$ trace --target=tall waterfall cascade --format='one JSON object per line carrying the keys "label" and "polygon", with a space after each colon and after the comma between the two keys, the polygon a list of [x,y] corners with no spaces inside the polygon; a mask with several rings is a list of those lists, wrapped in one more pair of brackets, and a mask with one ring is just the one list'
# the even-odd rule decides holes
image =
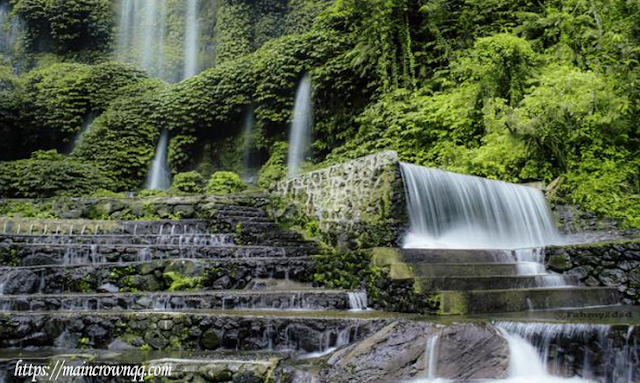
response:
{"label": "tall waterfall cascade", "polygon": [[73,138],[71,145],[70,152],[73,152],[89,133],[91,130],[93,123],[97,116],[96,112],[91,112],[85,119],[78,134]]}
{"label": "tall waterfall cascade", "polygon": [[169,136],[167,130],[163,130],[157,145],[155,155],[147,178],[146,187],[147,189],[166,190],[171,187],[171,172],[168,161],[168,152]]}
{"label": "tall waterfall cascade", "polygon": [[198,13],[198,0],[188,0],[187,10],[186,25],[184,48],[184,78],[188,78],[198,74],[199,68],[199,36]]}
{"label": "tall waterfall cascade", "polygon": [[402,163],[401,170],[405,185],[410,223],[410,229],[404,240],[404,248],[498,249],[508,249],[529,248],[561,243],[560,236],[544,196],[542,192],[533,188],[500,181],[495,181],[473,176],[469,176],[410,164]]}
{"label": "tall waterfall cascade", "polygon": [[21,24],[19,19],[16,17],[11,17],[11,10],[9,2],[10,1],[0,0],[0,53],[5,54],[9,54],[11,51],[17,40]]}
{"label": "tall waterfall cascade", "polygon": [[294,177],[299,175],[303,163],[307,158],[310,152],[313,118],[312,91],[312,86],[310,77],[307,73],[301,80],[297,89],[295,99],[293,115],[290,132],[288,160],[288,177]]}
{"label": "tall waterfall cascade", "polygon": [[[167,0],[121,0],[118,27],[116,58],[120,61],[136,64],[154,76],[173,81],[177,81],[197,75],[201,69],[200,60],[201,44],[199,18],[199,10],[200,0],[189,0],[184,3],[172,3]],[[179,11],[184,21],[184,27],[179,30],[173,30],[168,23],[169,19],[173,20],[174,14]],[[182,37],[177,40],[175,34]],[[181,50],[175,50],[182,44]]]}

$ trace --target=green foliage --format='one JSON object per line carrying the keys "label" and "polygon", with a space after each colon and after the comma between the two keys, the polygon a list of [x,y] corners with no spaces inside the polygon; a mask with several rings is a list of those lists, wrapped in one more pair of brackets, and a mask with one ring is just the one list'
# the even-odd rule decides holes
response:
{"label": "green foliage", "polygon": [[199,172],[195,171],[191,171],[187,172],[179,173],[174,176],[173,181],[170,192],[173,193],[181,193],[198,194],[204,192],[204,178]]}
{"label": "green foliage", "polygon": [[206,190],[207,194],[231,194],[240,192],[246,189],[247,187],[246,183],[236,173],[224,171],[218,171],[212,175],[208,182]]}
{"label": "green foliage", "polygon": [[121,89],[123,96],[113,101],[104,113],[95,120],[91,130],[76,149],[74,153],[77,158],[87,160],[97,164],[116,181],[113,186],[114,190],[136,190],[142,185],[154,156],[156,143],[160,136],[159,123],[155,119],[155,106],[161,90],[164,85],[161,81],[148,79],[134,84]]}
{"label": "green foliage", "polygon": [[0,196],[12,198],[50,197],[63,195],[68,196],[77,196],[88,195],[101,188],[109,188],[113,182],[98,168],[91,164],[81,162],[71,158],[66,158],[54,151],[35,152],[30,159],[0,163]]}
{"label": "green foliage", "polygon": [[40,51],[51,49],[57,52],[62,53],[84,49],[106,50],[110,46],[112,25],[114,21],[111,1],[107,0],[13,0],[14,10],[19,17],[25,21],[28,33],[27,42],[28,49]]}
{"label": "green foliage", "polygon": [[286,177],[287,175],[287,167],[288,145],[286,142],[279,141],[274,144],[271,149],[271,155],[269,159],[260,170],[258,183],[261,188],[269,188],[276,182]]}
{"label": "green foliage", "polygon": [[169,287],[168,291],[172,292],[179,291],[193,290],[195,289],[202,288],[202,283],[204,282],[203,277],[186,277],[179,274],[175,272],[167,272],[163,274],[165,282]]}

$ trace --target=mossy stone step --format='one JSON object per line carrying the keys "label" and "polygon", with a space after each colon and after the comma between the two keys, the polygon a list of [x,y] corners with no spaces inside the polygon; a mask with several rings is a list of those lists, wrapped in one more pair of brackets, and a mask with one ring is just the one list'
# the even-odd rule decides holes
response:
{"label": "mossy stone step", "polygon": [[[524,265],[516,263],[413,263],[410,264],[416,277],[431,277],[458,276],[456,277],[465,276],[518,276]],[[544,267],[540,265],[542,269]]]}
{"label": "mossy stone step", "polygon": [[437,294],[440,302],[440,314],[454,314],[515,312],[533,310],[545,310],[565,308],[597,307],[598,306],[615,305],[619,303],[620,297],[617,289],[608,287],[574,287],[570,288],[543,288],[496,290],[450,291],[443,291]]}
{"label": "mossy stone step", "polygon": [[3,294],[21,294],[44,293],[48,294],[63,293],[84,293],[95,292],[112,285],[121,291],[165,291],[171,289],[183,289],[197,287],[214,290],[244,289],[255,280],[272,278],[302,282],[311,282],[314,266],[314,257],[279,257],[277,258],[256,258],[213,260],[181,259],[162,260],[145,262],[111,263],[94,265],[9,267],[0,268],[0,283],[3,287]]}
{"label": "mossy stone step", "polygon": [[541,275],[495,276],[454,276],[423,278],[417,278],[416,282],[420,287],[422,291],[435,290],[458,290],[462,291],[471,290],[517,289],[528,288],[562,286],[579,286],[579,281],[576,276],[543,274]]}
{"label": "mossy stone step", "polygon": [[179,310],[249,309],[306,310],[350,310],[349,291],[313,289],[308,289],[268,290],[247,290],[207,291],[152,293],[59,294],[4,295],[0,296],[0,311],[73,311],[146,310],[174,311]]}
{"label": "mossy stone step", "polygon": [[406,263],[443,263],[447,264],[460,263],[512,263],[517,262],[515,251],[509,250],[459,249],[401,249],[399,251]]}

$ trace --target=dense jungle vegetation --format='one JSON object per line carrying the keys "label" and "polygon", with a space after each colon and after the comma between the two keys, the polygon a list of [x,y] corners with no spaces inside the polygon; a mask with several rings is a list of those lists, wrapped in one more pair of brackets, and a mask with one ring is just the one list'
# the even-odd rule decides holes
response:
{"label": "dense jungle vegetation", "polygon": [[[314,142],[309,169],[388,149],[397,150],[403,161],[514,182],[544,181],[558,185],[550,198],[623,220],[628,227],[640,227],[640,0],[218,0],[210,29],[215,29],[215,65],[196,76],[175,84],[154,78],[134,66],[113,61],[118,3],[111,0],[11,0],[12,16],[20,19],[23,31],[15,44],[5,44],[0,69],[0,196],[26,197],[93,193],[96,189],[141,190],[162,128],[170,130],[170,162],[173,173],[198,171],[203,178],[194,190],[203,190],[206,179],[216,170],[241,171],[242,123],[249,107],[255,111],[256,133],[252,143],[265,160],[260,184],[264,186],[286,174],[286,143],[296,84],[305,72],[311,75],[314,91]],[[96,116],[91,132],[70,152],[68,147],[89,116]]]}

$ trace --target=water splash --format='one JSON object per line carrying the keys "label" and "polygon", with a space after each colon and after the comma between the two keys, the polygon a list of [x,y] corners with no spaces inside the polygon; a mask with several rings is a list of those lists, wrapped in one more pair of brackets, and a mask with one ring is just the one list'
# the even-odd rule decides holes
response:
{"label": "water splash", "polygon": [[198,0],[188,0],[187,7],[187,11],[185,24],[186,26],[184,46],[184,79],[189,78],[199,73],[199,32],[198,9]]}
{"label": "water splash", "polygon": [[560,237],[543,194],[537,189],[518,185],[403,163],[401,169],[405,185],[410,223],[410,230],[404,240],[404,248],[510,249],[536,247],[561,243]]}
{"label": "water splash", "polygon": [[171,187],[171,173],[168,161],[168,150],[169,138],[167,130],[163,130],[157,145],[155,155],[147,178],[146,187],[147,189],[166,190]]}
{"label": "water splash", "polygon": [[288,177],[296,177],[300,172],[303,163],[306,159],[310,152],[313,119],[312,90],[312,86],[310,77],[307,73],[301,80],[296,92],[293,115],[293,120],[291,126],[289,145],[288,164]]}

